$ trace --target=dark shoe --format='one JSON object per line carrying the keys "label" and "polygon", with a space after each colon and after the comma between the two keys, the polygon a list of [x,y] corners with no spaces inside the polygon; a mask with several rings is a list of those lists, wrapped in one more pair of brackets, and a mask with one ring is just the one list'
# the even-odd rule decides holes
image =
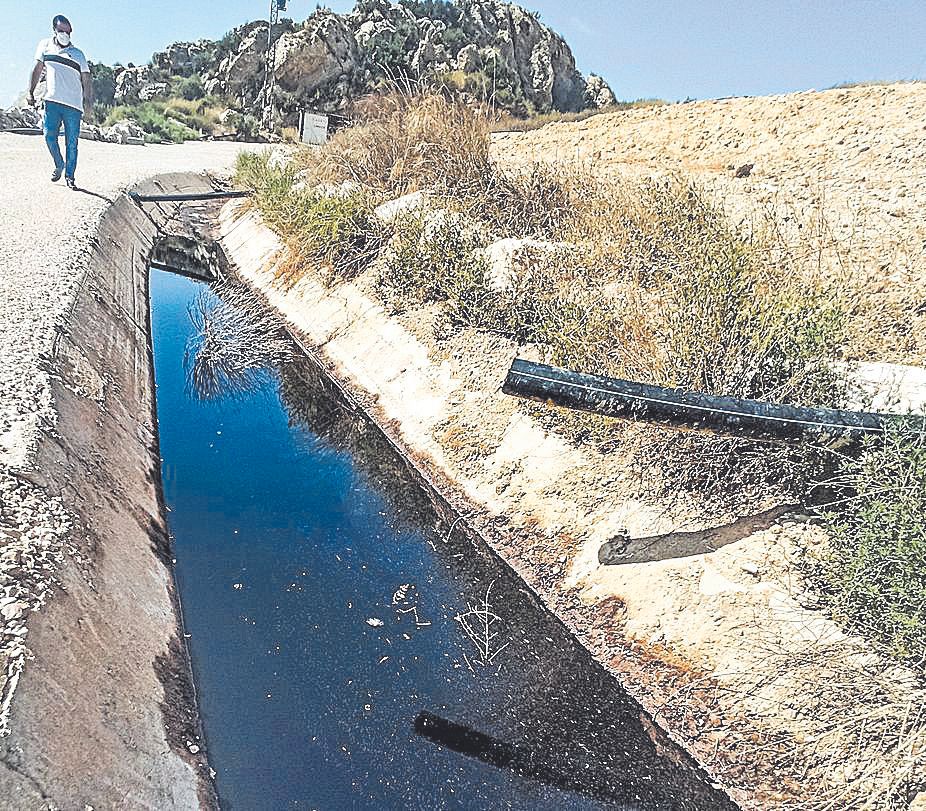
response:
{"label": "dark shoe", "polygon": [[76,184],[74,178],[66,178],[66,183],[68,188],[72,190],[77,190]]}
{"label": "dark shoe", "polygon": [[51,176],[51,182],[55,182],[59,181],[63,173],[63,169],[55,169]]}

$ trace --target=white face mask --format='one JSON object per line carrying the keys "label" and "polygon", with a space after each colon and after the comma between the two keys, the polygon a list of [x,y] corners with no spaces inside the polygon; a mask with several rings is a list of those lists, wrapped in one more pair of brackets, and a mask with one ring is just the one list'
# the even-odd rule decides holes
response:
{"label": "white face mask", "polygon": [[70,44],[71,40],[70,34],[63,32],[56,32],[55,38],[60,47],[66,47]]}

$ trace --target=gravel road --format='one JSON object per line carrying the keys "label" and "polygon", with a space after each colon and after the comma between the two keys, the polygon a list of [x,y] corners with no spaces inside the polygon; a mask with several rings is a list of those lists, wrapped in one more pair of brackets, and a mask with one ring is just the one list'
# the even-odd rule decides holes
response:
{"label": "gravel road", "polygon": [[42,421],[53,420],[47,374],[43,371],[42,357],[52,346],[55,329],[70,308],[81,276],[86,270],[87,246],[106,207],[125,189],[146,178],[163,173],[198,171],[220,174],[229,173],[243,145],[226,143],[190,143],[180,146],[127,146],[81,141],[77,180],[80,192],[71,191],[62,183],[50,183],[52,165],[41,137],[0,133],[0,470],[28,467]]}

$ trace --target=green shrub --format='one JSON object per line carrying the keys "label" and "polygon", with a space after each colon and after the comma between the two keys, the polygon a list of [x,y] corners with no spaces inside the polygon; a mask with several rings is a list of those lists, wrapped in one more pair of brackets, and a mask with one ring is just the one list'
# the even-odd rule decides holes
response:
{"label": "green shrub", "polygon": [[600,297],[579,276],[568,271],[570,262],[565,252],[540,262],[532,270],[529,280],[512,291],[498,291],[490,286],[488,262],[484,252],[488,239],[484,231],[461,214],[448,212],[412,216],[400,219],[384,260],[380,263],[377,284],[381,296],[395,310],[430,302],[443,302],[446,306],[446,320],[454,327],[470,327],[502,334],[520,343],[537,343],[547,348],[551,359],[564,363],[586,353],[588,345],[600,342],[608,325]]}
{"label": "green shrub", "polygon": [[137,122],[147,133],[146,138],[149,142],[167,141],[177,143],[198,138],[199,133],[175,118],[165,114],[165,102],[144,102],[136,105],[124,105],[113,108],[106,118],[105,125],[109,126],[121,120],[131,119]]}
{"label": "green shrub", "polygon": [[115,90],[116,86],[113,68],[102,64],[95,63],[91,63],[90,67],[91,71],[91,79],[94,104],[98,104],[106,107],[110,107],[114,104]]}
{"label": "green shrub", "polygon": [[266,223],[283,237],[289,247],[291,256],[289,264],[282,269],[283,277],[294,283],[309,266],[317,266],[328,273],[331,279],[347,280],[364,271],[384,244],[388,234],[373,213],[377,200],[364,190],[335,197],[322,196],[309,191],[293,190],[295,171],[292,164],[275,165],[270,162],[270,151],[259,154],[252,153],[239,156],[236,175],[237,183],[254,192],[253,201]]}
{"label": "green shrub", "polygon": [[394,310],[401,311],[407,307],[429,302],[447,303],[450,322],[458,326],[466,326],[474,323],[493,324],[500,318],[496,309],[497,297],[490,294],[486,282],[488,263],[478,250],[486,245],[485,237],[464,223],[461,216],[445,212],[437,215],[409,215],[399,220],[387,254],[381,265],[377,285],[381,295]]}
{"label": "green shrub", "polygon": [[197,73],[187,78],[184,78],[177,82],[175,92],[184,99],[191,101],[202,99],[206,94],[204,86],[201,78]]}
{"label": "green shrub", "polygon": [[260,121],[255,117],[251,115],[238,112],[233,112],[227,116],[225,122],[226,126],[238,133],[239,137],[249,140],[255,139],[259,134],[261,126]]}
{"label": "green shrub", "polygon": [[851,629],[874,637],[894,654],[926,670],[926,496],[926,432],[894,426],[884,435],[867,443],[860,455],[841,457],[839,476],[825,484],[837,497],[822,511],[830,539],[826,551],[811,563],[811,571],[831,612]]}

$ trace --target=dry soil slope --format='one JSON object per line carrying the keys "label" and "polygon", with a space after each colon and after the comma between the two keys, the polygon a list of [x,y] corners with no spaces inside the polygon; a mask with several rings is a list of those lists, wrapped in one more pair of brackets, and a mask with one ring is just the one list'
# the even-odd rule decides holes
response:
{"label": "dry soil slope", "polygon": [[[923,260],[926,236],[926,82],[850,87],[766,97],[731,98],[640,109],[596,116],[579,122],[553,124],[533,132],[497,134],[494,143],[496,158],[511,165],[539,160],[581,164],[598,173],[623,178],[673,173],[690,177],[716,195],[738,223],[753,221],[758,210],[769,209],[795,243],[813,245],[820,226],[828,244],[824,264],[842,276],[856,278],[868,297],[867,317],[877,338],[854,348],[857,357],[921,364],[926,360],[926,313],[917,312],[926,300]],[[735,170],[753,163],[750,176],[736,179]]]}

